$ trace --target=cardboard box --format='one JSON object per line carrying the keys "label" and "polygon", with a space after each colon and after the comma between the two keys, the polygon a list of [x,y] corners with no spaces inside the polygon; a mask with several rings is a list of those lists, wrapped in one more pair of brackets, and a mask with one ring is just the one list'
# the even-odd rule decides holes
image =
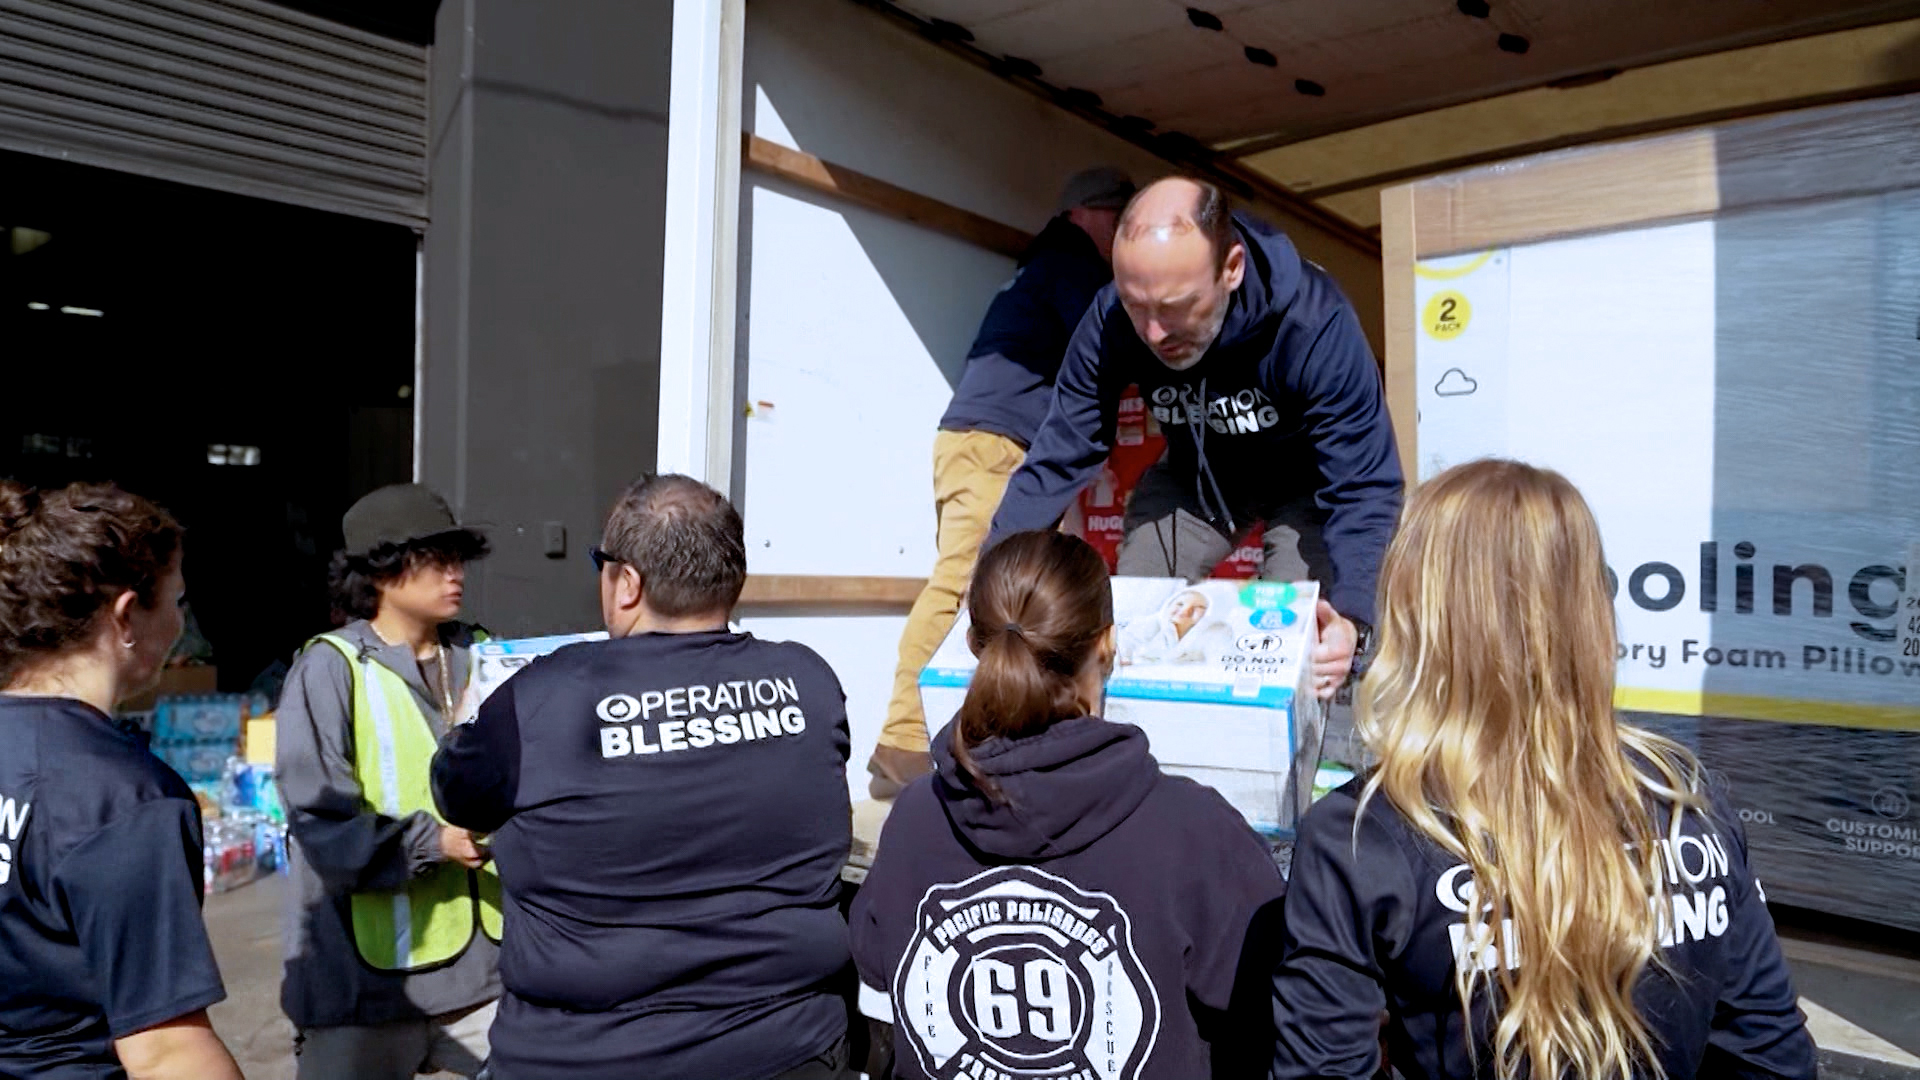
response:
{"label": "cardboard box", "polygon": [[260,716],[250,716],[247,720],[242,744],[245,760],[250,764],[270,766],[274,765],[276,745],[276,715],[269,712]]}
{"label": "cardboard box", "polygon": [[118,710],[126,714],[151,711],[161,697],[216,694],[218,686],[217,668],[211,664],[162,668],[156,687],[119,703]]}
{"label": "cardboard box", "polygon": [[[1154,755],[1168,773],[1187,776],[1217,789],[1255,828],[1270,835],[1289,836],[1312,791],[1322,727],[1322,713],[1311,691],[1310,653],[1315,642],[1314,609],[1318,597],[1317,584],[1214,580],[1191,585],[1176,578],[1113,578],[1116,623],[1120,640],[1116,669],[1107,686],[1106,719],[1137,725],[1149,736]],[[965,639],[970,621],[965,611],[919,678],[929,729],[937,732],[958,712],[976,664]]]}
{"label": "cardboard box", "polygon": [[469,723],[476,717],[480,704],[517,671],[539,657],[553,652],[564,646],[581,642],[607,640],[609,635],[604,631],[555,635],[535,638],[487,641],[475,645],[471,651],[472,665],[468,687],[456,715],[456,723]]}
{"label": "cardboard box", "polygon": [[243,695],[209,695],[164,696],[155,705],[153,738],[156,744],[209,741],[236,743],[240,740],[249,707],[248,699]]}

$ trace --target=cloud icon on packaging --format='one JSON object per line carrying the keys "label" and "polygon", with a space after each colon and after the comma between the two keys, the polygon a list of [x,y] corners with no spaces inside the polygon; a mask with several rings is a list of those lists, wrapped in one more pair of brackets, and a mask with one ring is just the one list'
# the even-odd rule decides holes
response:
{"label": "cloud icon on packaging", "polygon": [[1435,393],[1439,396],[1464,396],[1474,394],[1478,387],[1478,381],[1468,376],[1459,368],[1449,368],[1435,386]]}

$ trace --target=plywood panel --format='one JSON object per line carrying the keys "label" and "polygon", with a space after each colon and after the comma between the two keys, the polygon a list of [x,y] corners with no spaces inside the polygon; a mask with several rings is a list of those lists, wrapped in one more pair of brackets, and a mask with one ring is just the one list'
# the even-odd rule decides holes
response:
{"label": "plywood panel", "polygon": [[1438,178],[1411,186],[1415,255],[1422,258],[1510,245],[1529,240],[1599,231],[1643,222],[1705,216],[1719,209],[1715,140],[1710,132],[1698,132],[1599,151],[1570,151],[1451,177]]}
{"label": "plywood panel", "polygon": [[1564,151],[1408,184],[1414,203],[1412,230],[1416,257],[1424,258],[1783,204],[1920,187],[1920,143],[1911,134],[1920,128],[1920,94],[1807,110],[1639,141]]}
{"label": "plywood panel", "polygon": [[[1401,0],[1223,0],[1193,4],[1221,19],[1222,32],[1194,26],[1185,16],[1185,5],[1153,0],[900,0],[901,7],[923,17],[942,19],[965,28],[981,50],[1035,60],[1054,84],[1088,89],[1128,110],[1211,143],[1278,133],[1294,140],[1530,88],[1612,67],[1629,68],[1920,15],[1920,4],[1909,0],[1781,0],[1737,5],[1718,0],[1502,0],[1487,20],[1461,14],[1453,4],[1409,4]],[[1329,89],[1323,98],[1294,93],[1295,78],[1315,79]],[[1525,36],[1530,46],[1523,55],[1500,50],[1501,34]],[[1275,55],[1276,68],[1250,63],[1241,51],[1250,45]],[[1219,56],[1202,79],[1195,60]]]}

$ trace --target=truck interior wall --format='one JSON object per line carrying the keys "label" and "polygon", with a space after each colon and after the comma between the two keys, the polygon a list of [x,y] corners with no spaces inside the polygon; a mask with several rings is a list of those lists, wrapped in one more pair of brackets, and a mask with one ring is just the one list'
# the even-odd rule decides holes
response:
{"label": "truck interior wall", "polygon": [[[736,491],[746,518],[750,571],[756,574],[925,576],[936,558],[930,460],[933,437],[981,315],[1015,268],[1013,260],[915,225],[750,172],[741,178],[739,380],[745,404],[737,442]],[[1144,180],[1173,170],[1164,162],[843,0],[757,0],[748,6],[743,124],[758,136],[1021,229],[1037,231],[1050,216],[1061,183],[1080,167],[1115,163]],[[756,634],[805,641],[831,661],[846,687],[854,743],[850,785],[864,792],[863,763],[884,718],[903,615],[815,615],[743,620]],[[1340,278],[1379,347],[1380,261],[1261,206],[1254,208],[1291,231],[1302,251]]]}
{"label": "truck interior wall", "polygon": [[[626,484],[654,465],[656,455],[671,0],[578,0],[559,7],[534,0],[448,0],[440,6],[431,73],[431,223],[426,240],[426,343],[422,391],[423,479],[447,496],[463,519],[486,527],[495,551],[469,575],[469,611],[496,633],[516,635],[598,628],[598,604],[586,549],[597,540],[604,512]],[[547,539],[554,524],[566,530],[564,552],[551,554]]]}

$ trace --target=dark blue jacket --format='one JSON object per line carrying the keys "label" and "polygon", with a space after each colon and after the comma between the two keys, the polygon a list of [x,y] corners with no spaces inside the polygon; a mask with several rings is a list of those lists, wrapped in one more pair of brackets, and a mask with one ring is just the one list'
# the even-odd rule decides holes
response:
{"label": "dark blue jacket", "polygon": [[1085,232],[1063,215],[1053,218],[1024,253],[1019,270],[992,300],[968,356],[968,361],[940,428],[951,431],[982,430],[1000,434],[1029,447],[1048,410],[1054,380],[1071,336],[1096,294],[1112,279],[1111,268]]}
{"label": "dark blue jacket", "polygon": [[1218,339],[1197,364],[1179,373],[1162,364],[1138,337],[1110,284],[1098,294],[1073,336],[1058,377],[1053,403],[1022,468],[1013,476],[994,520],[988,545],[1016,531],[1053,527],[1080,489],[1093,480],[1113,446],[1118,397],[1136,382],[1169,441],[1168,465],[1191,484],[1219,526],[1232,530],[1297,497],[1311,496],[1328,516],[1323,533],[1335,576],[1325,593],[1340,613],[1373,622],[1377,569],[1398,517],[1403,481],[1377,364],[1350,304],[1327,273],[1301,259],[1286,236],[1260,221],[1238,214],[1235,226],[1248,252],[1248,265]]}

